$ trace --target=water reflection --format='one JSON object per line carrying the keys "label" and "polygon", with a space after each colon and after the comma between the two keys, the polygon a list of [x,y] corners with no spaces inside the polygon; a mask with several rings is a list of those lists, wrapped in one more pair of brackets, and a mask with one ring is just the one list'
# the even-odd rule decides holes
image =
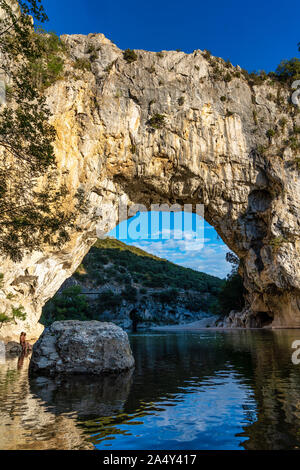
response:
{"label": "water reflection", "polygon": [[8,360],[0,366],[0,449],[14,450],[27,449],[25,450],[46,449],[87,449],[92,448],[91,444],[87,441],[83,433],[76,425],[76,420],[70,418],[66,415],[56,416],[47,409],[40,400],[33,396],[30,392],[28,380],[28,371],[29,357],[24,357],[21,369],[18,358]]}
{"label": "water reflection", "polygon": [[133,370],[117,375],[110,375],[102,377],[85,376],[78,376],[57,378],[35,377],[29,379],[31,392],[33,396],[42,401],[47,408],[57,415],[68,413],[73,415],[81,419],[90,419],[108,416],[121,412],[128,397],[132,380]]}
{"label": "water reflection", "polygon": [[63,448],[67,449],[95,447],[99,449],[288,449],[300,447],[300,367],[291,363],[291,344],[296,339],[300,339],[300,330],[256,331],[206,331],[190,333],[157,333],[132,335],[130,339],[136,362],[136,371],[118,376],[99,378],[76,377],[69,379],[27,378],[28,358],[24,359],[23,367],[19,368],[17,359],[0,366],[0,448]]}

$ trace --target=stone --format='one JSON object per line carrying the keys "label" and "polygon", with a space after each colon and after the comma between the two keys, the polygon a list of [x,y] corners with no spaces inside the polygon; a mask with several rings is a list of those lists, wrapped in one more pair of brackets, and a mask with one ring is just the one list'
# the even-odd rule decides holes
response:
{"label": "stone", "polygon": [[58,321],[53,323],[50,327],[45,329],[38,341],[34,345],[29,369],[30,373],[49,376],[53,376],[57,374],[92,374],[96,375],[108,373],[117,373],[131,369],[134,365],[134,361],[127,334],[119,327],[111,323],[94,321]]}
{"label": "stone", "polygon": [[15,356],[19,356],[22,352],[22,348],[20,344],[14,341],[11,341],[6,344],[5,345],[5,352],[7,356],[11,356],[11,357]]}
{"label": "stone", "polygon": [[[102,34],[61,36],[68,47],[69,55],[65,62],[65,77],[47,89],[46,94],[57,136],[55,147],[57,166],[55,177],[58,189],[63,183],[68,191],[63,209],[77,215],[76,222],[68,228],[69,240],[60,249],[45,243],[39,250],[27,253],[21,261],[16,262],[0,254],[1,271],[4,275],[0,292],[0,304],[3,313],[9,315],[12,307],[22,305],[27,315],[25,321],[6,323],[1,327],[1,336],[13,336],[24,330],[28,339],[41,333],[42,326],[38,323],[43,306],[57,291],[64,281],[72,275],[96,239],[97,231],[108,232],[118,223],[120,203],[140,203],[150,210],[151,204],[174,203],[205,204],[205,217],[232,251],[241,259],[240,272],[244,280],[247,304],[240,323],[244,326],[267,324],[273,327],[300,327],[300,186],[298,163],[299,151],[292,149],[285,143],[300,124],[300,113],[290,103],[291,89],[268,79],[259,85],[251,84],[237,68],[228,69],[222,60],[212,56],[208,58],[200,50],[190,54],[165,50],[160,58],[154,52],[138,51],[138,60],[129,65],[124,59],[122,51]],[[97,51],[97,58],[91,62],[91,71],[76,71],[72,65],[76,59],[89,59],[91,46]],[[88,205],[84,211],[77,210],[76,194],[80,188],[88,200]],[[157,129],[151,128],[148,121],[156,114],[165,115],[164,125]],[[269,129],[279,128],[279,119],[285,119],[286,125],[269,141],[267,134]],[[216,65],[223,76],[230,72],[233,78],[228,83],[215,73]],[[269,101],[269,94],[279,96],[281,100]]]}

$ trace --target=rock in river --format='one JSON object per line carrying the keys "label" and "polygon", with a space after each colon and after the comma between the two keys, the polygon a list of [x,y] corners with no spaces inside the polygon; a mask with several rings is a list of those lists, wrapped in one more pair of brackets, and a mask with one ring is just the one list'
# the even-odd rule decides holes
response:
{"label": "rock in river", "polygon": [[127,334],[119,327],[112,323],[95,321],[57,321],[44,331],[42,335],[34,346],[30,366],[30,372],[45,375],[52,376],[56,374],[98,374],[115,372],[119,372],[130,369],[134,366],[134,361]]}

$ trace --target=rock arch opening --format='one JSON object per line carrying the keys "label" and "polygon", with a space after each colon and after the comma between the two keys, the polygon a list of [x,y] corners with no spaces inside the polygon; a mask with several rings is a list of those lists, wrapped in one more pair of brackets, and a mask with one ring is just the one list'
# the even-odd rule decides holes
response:
{"label": "rock arch opening", "polygon": [[[61,287],[56,295],[43,308],[42,323],[46,325],[51,324],[54,320],[81,319],[111,321],[125,328],[139,328],[197,322],[198,327],[214,326],[222,313],[219,309],[219,295],[224,278],[231,269],[224,255],[228,249],[212,227],[198,213],[178,211],[174,212],[165,206],[163,211],[141,212],[139,205],[135,216],[123,221],[96,243],[91,249],[75,272]],[[174,209],[174,205],[169,208]]]}

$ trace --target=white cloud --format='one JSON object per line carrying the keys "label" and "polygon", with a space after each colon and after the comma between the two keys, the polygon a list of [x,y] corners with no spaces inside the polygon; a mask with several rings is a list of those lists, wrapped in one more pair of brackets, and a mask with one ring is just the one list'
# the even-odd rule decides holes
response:
{"label": "white cloud", "polygon": [[167,259],[177,264],[223,278],[231,271],[231,265],[226,261],[225,256],[229,249],[227,246],[222,243],[209,243],[209,239],[201,240],[173,240],[157,241],[152,241],[144,240],[137,243],[131,243],[146,251],[159,257]]}

